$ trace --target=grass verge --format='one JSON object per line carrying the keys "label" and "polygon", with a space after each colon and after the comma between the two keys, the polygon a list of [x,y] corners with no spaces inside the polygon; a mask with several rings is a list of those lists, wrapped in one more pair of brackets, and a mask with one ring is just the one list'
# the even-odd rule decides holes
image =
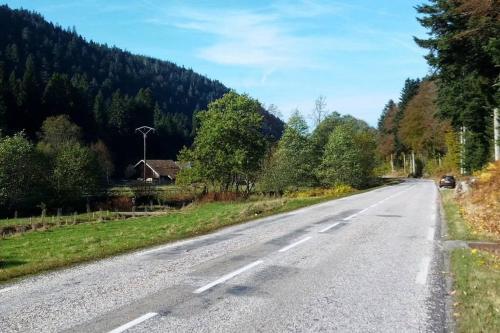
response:
{"label": "grass verge", "polygon": [[443,207],[446,218],[448,230],[448,239],[453,240],[477,240],[481,238],[476,235],[474,235],[471,229],[467,224],[460,212],[460,207],[458,203],[454,198],[454,194],[453,190],[442,189],[441,192]]}
{"label": "grass verge", "polygon": [[[496,256],[487,252],[474,249],[456,249],[451,252],[450,262],[453,281],[453,315],[456,322],[458,332],[497,332],[500,325],[500,259]],[[448,240],[478,241],[491,240],[490,236],[473,231],[461,213],[459,203],[454,199],[452,190],[445,190],[441,192],[444,211],[448,228]]]}
{"label": "grass verge", "polygon": [[454,284],[454,316],[457,322],[457,330],[460,332],[498,332],[500,325],[500,258],[487,252],[467,249],[459,249],[453,251],[451,257],[451,267],[453,272]]}
{"label": "grass verge", "polygon": [[333,199],[333,197],[315,197],[308,198],[270,199],[246,202],[217,202],[195,205],[162,216],[138,218],[101,223],[93,223],[70,225],[65,225],[52,229],[24,233],[6,237],[0,239],[0,281],[4,282],[15,278],[77,263],[102,258],[132,250],[207,233],[223,227],[278,213],[289,211]]}

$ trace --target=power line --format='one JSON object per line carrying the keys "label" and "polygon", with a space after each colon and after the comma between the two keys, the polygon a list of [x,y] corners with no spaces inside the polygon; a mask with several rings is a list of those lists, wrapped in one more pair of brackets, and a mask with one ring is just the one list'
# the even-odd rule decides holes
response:
{"label": "power line", "polygon": [[141,126],[143,127],[136,128],[135,131],[143,134],[143,147],[144,147],[143,151],[144,155],[143,162],[143,181],[146,182],[146,141],[148,133],[156,131],[155,130],[155,129],[151,127],[145,126]]}

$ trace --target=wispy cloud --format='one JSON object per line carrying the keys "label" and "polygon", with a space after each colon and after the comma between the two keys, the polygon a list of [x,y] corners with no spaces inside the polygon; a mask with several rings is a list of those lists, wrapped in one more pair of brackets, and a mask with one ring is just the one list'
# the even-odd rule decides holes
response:
{"label": "wispy cloud", "polygon": [[329,2],[321,2],[308,0],[292,4],[281,2],[273,3],[265,8],[248,10],[216,8],[200,10],[192,7],[177,8],[166,10],[160,15],[148,20],[149,23],[162,24],[210,35],[213,39],[210,44],[199,49],[197,54],[201,58],[217,64],[254,67],[262,69],[267,73],[284,68],[321,68],[331,66],[325,55],[331,52],[340,51],[356,51],[365,50],[375,47],[372,43],[333,36],[320,33],[307,33],[300,31],[300,26],[303,22],[312,21],[316,17],[327,15],[337,15],[346,10],[346,6]]}

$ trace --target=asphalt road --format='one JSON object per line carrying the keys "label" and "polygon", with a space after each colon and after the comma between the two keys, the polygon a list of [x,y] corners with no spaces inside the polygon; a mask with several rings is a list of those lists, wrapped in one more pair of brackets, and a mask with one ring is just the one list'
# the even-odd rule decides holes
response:
{"label": "asphalt road", "polygon": [[212,234],[30,278],[0,290],[0,332],[171,332],[426,332],[440,332],[445,330],[444,318],[442,264],[439,230],[438,191],[431,181],[415,180],[388,187],[227,228]]}

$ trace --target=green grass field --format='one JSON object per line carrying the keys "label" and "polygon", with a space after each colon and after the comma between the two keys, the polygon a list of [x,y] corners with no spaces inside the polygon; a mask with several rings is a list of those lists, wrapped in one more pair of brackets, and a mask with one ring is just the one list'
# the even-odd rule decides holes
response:
{"label": "green grass field", "polygon": [[116,219],[120,216],[114,212],[106,211],[96,211],[96,212],[76,214],[77,215],[63,215],[59,216],[53,215],[46,216],[44,217],[36,216],[29,218],[22,218],[0,219],[0,228],[7,226],[16,226],[29,225],[34,223],[37,224],[45,224],[51,226],[61,224],[83,223],[101,220],[112,220]]}
{"label": "green grass field", "polygon": [[101,258],[136,249],[207,233],[222,227],[269,215],[292,210],[331,199],[333,197],[316,197],[312,198],[264,199],[259,201],[225,202],[217,202],[193,205],[161,216],[137,218],[121,220],[70,225],[63,225],[43,231],[34,231],[5,237],[0,240],[0,281],[7,281],[14,278],[47,270],[66,266],[72,264]]}

